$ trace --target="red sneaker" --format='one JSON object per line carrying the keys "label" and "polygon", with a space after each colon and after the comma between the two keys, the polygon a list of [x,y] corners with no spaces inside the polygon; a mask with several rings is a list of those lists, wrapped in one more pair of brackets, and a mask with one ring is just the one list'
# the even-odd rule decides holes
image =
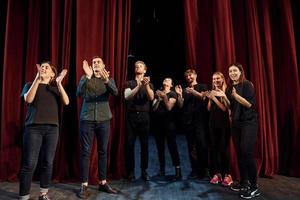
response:
{"label": "red sneaker", "polygon": [[217,175],[216,173],[210,181],[211,184],[217,184],[222,182],[222,178],[221,174],[218,173]]}
{"label": "red sneaker", "polygon": [[233,182],[232,178],[230,174],[226,174],[222,182],[222,185],[227,187],[231,185]]}

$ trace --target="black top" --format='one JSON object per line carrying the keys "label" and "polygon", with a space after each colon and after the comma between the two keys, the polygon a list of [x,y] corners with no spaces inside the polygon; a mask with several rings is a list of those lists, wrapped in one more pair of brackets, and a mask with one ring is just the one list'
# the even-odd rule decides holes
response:
{"label": "black top", "polygon": [[83,102],[80,115],[80,120],[95,121],[97,122],[109,120],[112,118],[112,115],[109,104],[109,95],[112,94],[116,96],[118,94],[118,90],[114,81],[111,77],[107,84],[101,79],[94,76],[89,80],[84,74],[81,79],[77,88],[77,96],[83,97]]}
{"label": "black top", "polygon": [[253,105],[249,108],[240,104],[233,98],[231,94],[232,90],[232,87],[228,89],[227,96],[230,101],[230,105],[232,113],[231,112],[232,117],[232,121],[233,123],[238,122],[242,122],[255,120],[257,118],[257,114],[254,108],[256,103],[255,96],[255,92],[253,84],[250,81],[246,80],[243,82],[233,86],[236,90],[237,94],[244,98],[250,103]]}
{"label": "black top", "polygon": [[[225,112],[217,106],[217,104],[213,101],[211,101],[210,113],[209,118],[209,124],[210,128],[229,128],[230,125],[229,116],[228,110],[225,111]],[[221,99],[220,97],[215,97],[221,102],[222,104]]]}
{"label": "black top", "polygon": [[[174,117],[174,111],[173,113],[174,108],[171,109],[171,111],[167,110],[165,103],[163,100],[160,100],[158,107],[155,112],[157,113],[155,114],[159,117],[167,118],[168,120],[172,120]],[[166,94],[166,95],[169,101],[170,97],[171,98],[177,99],[177,95],[174,91],[170,91],[170,92]],[[155,98],[158,99],[158,97]]]}
{"label": "black top", "polygon": [[[32,103],[28,104],[27,111],[27,113],[25,121],[25,126],[31,125],[34,124],[46,124],[55,125],[59,126],[59,109],[60,95],[57,86],[53,86],[46,84],[44,84],[40,83],[37,90],[36,94]],[[22,98],[25,94],[30,88],[32,84],[33,83],[26,83],[21,93]]]}
{"label": "black top", "polygon": [[[186,91],[186,87],[183,91],[183,94],[184,102],[182,110],[183,110],[183,123],[186,125],[192,124],[197,125],[203,124],[203,123],[207,122],[208,117],[207,104],[207,100],[202,100],[192,94],[188,94]],[[194,89],[199,92],[202,92],[207,90],[207,86],[204,84],[196,84],[195,86],[194,84]]]}
{"label": "black top", "polygon": [[[132,99],[128,100],[127,101],[127,109],[128,111],[139,112],[149,112],[150,108],[150,101],[147,96],[146,86],[142,85],[137,93]],[[135,80],[129,80],[131,81],[127,81],[125,85],[125,89],[130,88],[130,89],[134,89],[137,85],[137,81]],[[153,91],[153,86],[150,82],[150,87]]]}

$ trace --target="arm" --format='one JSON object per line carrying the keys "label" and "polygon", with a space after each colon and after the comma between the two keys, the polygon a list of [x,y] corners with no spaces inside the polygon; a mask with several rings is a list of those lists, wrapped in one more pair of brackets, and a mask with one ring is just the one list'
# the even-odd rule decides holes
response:
{"label": "arm", "polygon": [[148,100],[152,101],[154,98],[154,93],[150,86],[150,77],[144,77],[143,81],[143,85],[145,85],[146,89],[146,95],[147,93]]}
{"label": "arm", "polygon": [[212,101],[215,102],[215,103],[221,110],[225,112],[227,109],[216,97],[216,93],[217,95],[216,91],[212,90],[212,91],[206,93],[206,95],[209,99],[208,105],[207,105],[209,112],[211,108],[211,105]]}
{"label": "arm", "polygon": [[77,87],[76,95],[80,97],[83,96],[84,96],[86,89],[86,83],[89,79],[85,76],[82,76],[79,83]]}
{"label": "arm", "polygon": [[161,98],[155,98],[152,105],[153,109],[153,111],[156,111],[157,110],[161,100],[159,99]]}
{"label": "arm", "polygon": [[177,105],[181,108],[182,108],[184,103],[184,99],[182,95],[182,89],[181,85],[177,85],[175,88],[175,90],[178,96],[177,103]]}
{"label": "arm", "polygon": [[110,78],[108,82],[106,83],[105,84],[107,88],[112,95],[117,96],[118,94],[118,89],[117,88],[114,80]]}
{"label": "arm", "polygon": [[64,105],[68,105],[69,103],[69,98],[62,85],[62,81],[66,74],[67,74],[67,70],[65,68],[56,79],[57,85],[61,98],[62,101]]}
{"label": "arm", "polygon": [[176,100],[177,99],[173,98],[168,99],[167,96],[163,98],[163,100],[168,111],[171,111],[174,106],[176,102]]}
{"label": "arm", "polygon": [[24,94],[24,98],[25,102],[30,103],[32,103],[35,97],[39,84],[41,81],[39,71],[39,67],[40,67],[37,63],[36,67],[37,65],[37,70],[38,70],[37,74],[31,86],[28,91]]}
{"label": "arm", "polygon": [[135,95],[136,95],[139,90],[141,86],[141,84],[139,81],[137,85],[134,89],[131,90],[129,87],[125,89],[124,94],[125,100],[129,100],[133,99]]}
{"label": "arm", "polygon": [[192,88],[188,88],[186,89],[187,93],[190,93],[195,96],[199,99],[202,100],[206,97],[204,92],[199,92]]}
{"label": "arm", "polygon": [[171,96],[168,100],[168,96],[163,92],[159,90],[157,90],[156,94],[157,94],[159,98],[161,98],[164,103],[167,110],[170,111],[171,111],[174,106],[176,102],[176,99],[173,97]]}
{"label": "arm", "polygon": [[246,107],[249,108],[253,105],[252,104],[244,98],[237,93],[235,88],[233,88],[232,91],[232,95],[237,102]]}

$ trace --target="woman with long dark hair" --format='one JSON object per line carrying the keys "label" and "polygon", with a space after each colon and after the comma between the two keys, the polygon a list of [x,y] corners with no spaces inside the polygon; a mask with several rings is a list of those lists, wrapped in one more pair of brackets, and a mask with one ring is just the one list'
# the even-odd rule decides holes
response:
{"label": "woman with long dark hair", "polygon": [[52,177],[53,161],[55,154],[59,133],[59,106],[61,101],[65,105],[69,105],[69,99],[62,85],[62,81],[67,73],[66,69],[63,70],[57,78],[57,72],[56,68],[48,62],[42,62],[41,65],[37,64],[37,74],[33,82],[28,83],[25,85],[21,94],[27,104],[27,115],[25,121],[25,127],[23,139],[23,153],[22,165],[20,173],[20,182],[19,199],[26,200],[30,198],[30,190],[32,178],[39,158],[41,163],[40,176],[40,191],[39,200],[46,200],[50,199],[47,195],[50,182]]}
{"label": "woman with long dark hair", "polygon": [[231,189],[240,192],[240,197],[247,199],[250,199],[256,196],[260,195],[257,185],[257,174],[256,163],[254,159],[254,152],[255,146],[258,130],[258,124],[257,113],[255,109],[256,100],[255,97],[255,92],[253,84],[248,80],[246,80],[244,71],[242,65],[238,63],[233,63],[229,67],[230,86],[228,92],[228,97],[230,101],[231,114],[232,122],[231,131],[235,148],[237,153],[239,169],[240,171],[240,181],[237,183],[232,185]]}

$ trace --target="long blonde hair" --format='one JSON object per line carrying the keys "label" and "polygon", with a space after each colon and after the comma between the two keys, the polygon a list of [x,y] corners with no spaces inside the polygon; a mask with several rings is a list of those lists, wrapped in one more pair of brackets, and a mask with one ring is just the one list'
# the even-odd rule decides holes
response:
{"label": "long blonde hair", "polygon": [[[223,74],[224,73],[222,73],[218,71],[216,72],[211,76],[214,77],[212,76],[217,75],[221,76],[221,77],[223,80],[222,86],[221,90],[224,92],[226,92],[227,86],[225,78]],[[213,79],[212,81],[212,89],[215,90],[216,89],[213,83]]]}

